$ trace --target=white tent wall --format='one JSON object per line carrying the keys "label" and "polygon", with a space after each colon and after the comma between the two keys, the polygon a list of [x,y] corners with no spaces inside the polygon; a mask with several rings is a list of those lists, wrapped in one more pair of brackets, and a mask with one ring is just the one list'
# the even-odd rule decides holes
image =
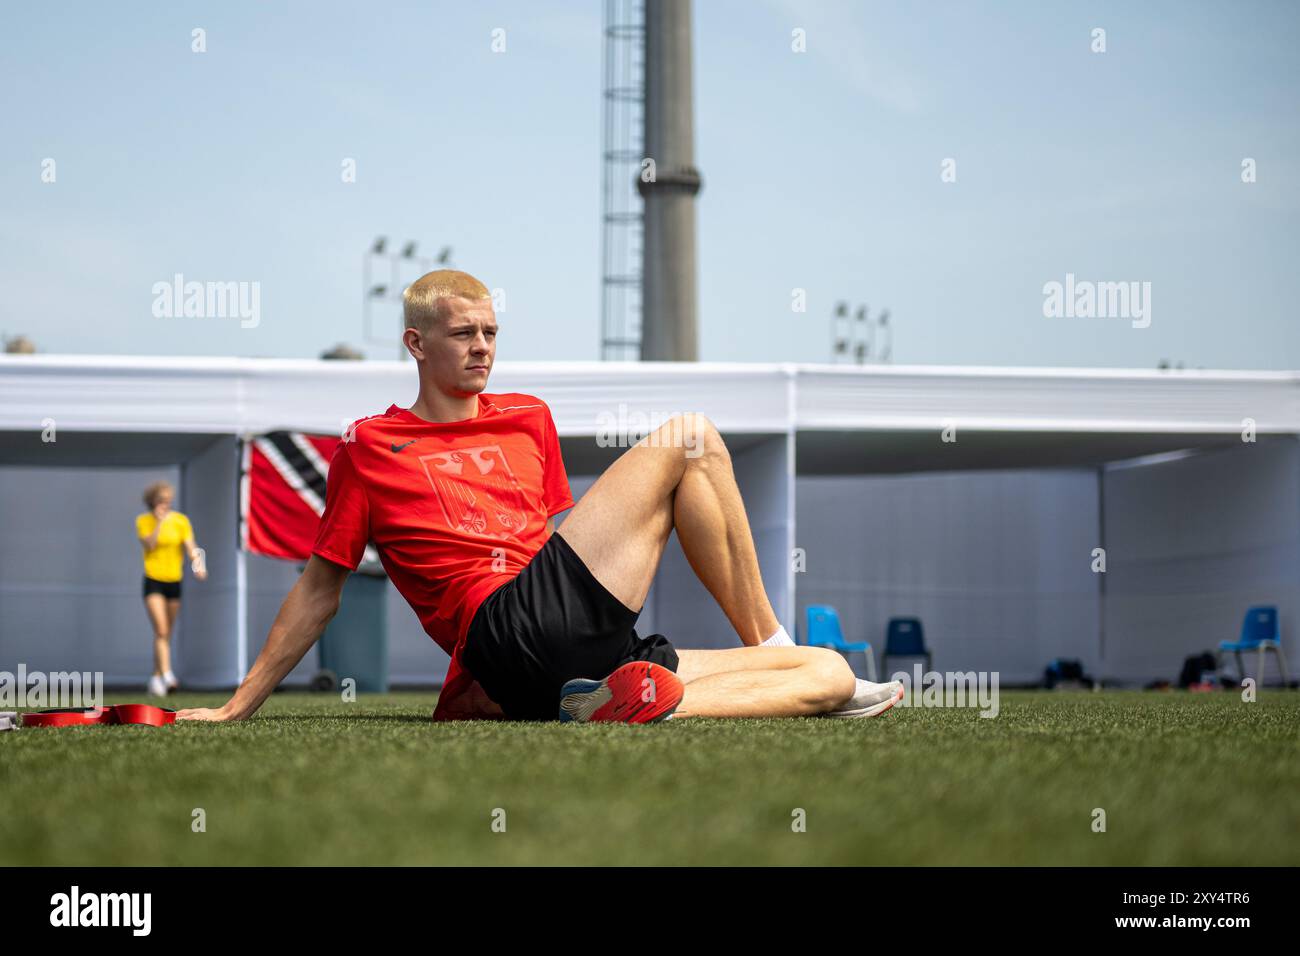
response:
{"label": "white tent wall", "polygon": [[239,443],[234,436],[214,436],[209,446],[184,462],[181,471],[180,502],[193,527],[197,544],[204,549],[208,576],[207,581],[196,581],[187,564],[180,620],[173,642],[175,658],[173,668],[180,680],[189,687],[214,687],[235,685],[241,678],[238,653],[239,611],[237,574]]}
{"label": "white tent wall", "polygon": [[[1172,674],[1183,656],[1237,634],[1246,605],[1277,603],[1293,668],[1300,672],[1288,625],[1300,607],[1295,591],[1300,563],[1300,372],[816,366],[713,363],[500,362],[495,369],[492,389],[540,395],[553,411],[575,492],[611,461],[591,438],[609,423],[694,410],[707,414],[727,437],[776,613],[791,629],[809,602],[840,604],[850,633],[882,643],[887,616],[911,611],[923,618],[940,669],[998,669],[1006,680],[1036,679],[1051,656],[1078,657],[1105,676],[1131,680]],[[143,484],[185,470],[181,507],[191,510],[214,577],[202,585],[188,579],[176,655],[186,682],[235,681],[260,649],[297,566],[231,553],[235,483],[226,459],[237,435],[282,428],[334,433],[347,421],[413,397],[416,371],[410,362],[39,355],[0,357],[0,664],[103,669],[108,680],[140,682],[149,670],[148,630],[139,596],[140,564],[130,525]],[[640,633],[663,632],[682,646],[730,646],[735,636],[672,542],[637,627]],[[397,595],[390,592],[390,671],[396,684],[440,679],[447,663]],[[1096,473],[1099,463],[1188,448],[1202,452],[1184,461]],[[1099,538],[1100,490],[1110,562],[1103,601],[1088,563]],[[1248,417],[1256,423],[1261,443],[1223,453]],[[808,550],[807,571],[795,574],[788,563],[795,544]],[[58,420],[58,446],[40,443],[40,422]],[[950,424],[963,434],[962,443],[940,446],[932,438]],[[314,652],[291,678],[303,681],[315,667]],[[794,436],[806,475],[793,479]],[[242,622],[237,591],[241,568],[246,571]]]}
{"label": "white tent wall", "polygon": [[[791,635],[795,632],[792,566],[795,533],[794,518],[794,475],[793,444],[788,435],[782,434],[763,440],[760,444],[734,455],[733,464],[754,539],[765,589],[778,619]],[[737,640],[733,629],[727,623],[726,639],[721,646],[733,646]]]}
{"label": "white tent wall", "polygon": [[[15,673],[20,662],[30,671],[102,672],[105,683],[143,686],[152,670],[152,632],[142,600],[143,561],[133,521],[144,509],[140,494],[149,483],[163,478],[180,487],[178,467],[46,467],[17,465],[0,468],[0,641],[0,669]],[[74,443],[77,437],[60,432],[58,443]],[[187,580],[185,596],[188,600],[194,588]],[[177,503],[183,511],[188,505],[182,494]]]}
{"label": "white tent wall", "polygon": [[[1106,563],[1104,674],[1129,680],[1177,679],[1185,656],[1214,650],[1221,640],[1238,640],[1246,608],[1256,605],[1278,606],[1283,646],[1292,677],[1300,671],[1296,622],[1300,613],[1300,447],[1294,439],[1243,443],[1232,449],[1132,467],[1113,467],[1106,470],[1104,495]],[[1256,677],[1257,654],[1248,654],[1245,661],[1248,674]],[[1269,654],[1268,680],[1277,681],[1279,674]]]}
{"label": "white tent wall", "polygon": [[1080,658],[1089,669],[1098,665],[1099,584],[1088,563],[1099,538],[1097,475],[1091,470],[934,473],[899,476],[800,476],[796,485],[797,545],[806,552],[806,571],[796,574],[800,641],[806,639],[806,608],[813,603],[836,606],[848,641],[871,641],[879,668],[890,617],[919,617],[935,668],[940,671],[995,670],[1006,683],[1039,681],[1047,662],[1058,655]]}

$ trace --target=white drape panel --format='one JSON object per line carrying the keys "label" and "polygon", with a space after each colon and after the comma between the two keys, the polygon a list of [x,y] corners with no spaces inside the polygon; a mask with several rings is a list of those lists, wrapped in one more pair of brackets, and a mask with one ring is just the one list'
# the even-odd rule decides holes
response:
{"label": "white drape panel", "polygon": [[[1107,671],[1135,680],[1177,679],[1184,657],[1213,649],[1223,640],[1238,640],[1245,609],[1256,604],[1277,605],[1288,665],[1297,672],[1296,615],[1300,613],[1300,447],[1293,441],[1244,444],[1234,449],[1139,467],[1108,469],[1105,482],[1107,570],[1105,660]],[[1247,668],[1253,677],[1257,661],[1250,659]],[[1278,672],[1270,663],[1269,678],[1275,681]]]}
{"label": "white drape panel", "polygon": [[920,617],[936,670],[996,670],[1004,682],[1035,681],[1053,656],[1078,657],[1092,670],[1097,666],[1098,583],[1088,564],[1099,535],[1096,474],[1090,471],[1025,471],[893,476],[799,477],[797,484],[797,545],[807,553],[807,570],[795,576],[801,637],[808,604],[835,605],[849,640],[870,640],[880,661],[889,617]]}
{"label": "white drape panel", "polygon": [[[0,468],[0,669],[14,674],[20,662],[30,670],[103,672],[105,682],[144,684],[152,670],[152,632],[142,600],[142,551],[135,534],[134,518],[145,509],[140,494],[151,481],[164,479],[180,489],[180,470],[174,466],[141,468],[46,468],[14,466]],[[183,493],[178,495],[176,508],[189,514],[191,503]],[[204,521],[195,520],[197,533],[203,534]],[[194,589],[187,580],[185,597]]]}
{"label": "white drape panel", "polygon": [[180,680],[193,687],[218,687],[236,684],[243,678],[238,669],[237,638],[238,634],[236,564],[238,518],[237,481],[240,447],[234,436],[218,436],[205,451],[186,462],[182,469],[181,496],[193,525],[197,542],[204,550],[209,579],[200,583],[194,579],[187,564],[181,614],[173,644],[174,652],[173,668]]}

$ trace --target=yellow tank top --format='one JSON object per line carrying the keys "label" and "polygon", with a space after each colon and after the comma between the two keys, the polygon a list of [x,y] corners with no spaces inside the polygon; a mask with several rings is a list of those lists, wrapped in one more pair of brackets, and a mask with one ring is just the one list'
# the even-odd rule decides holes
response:
{"label": "yellow tank top", "polygon": [[[146,552],[143,557],[145,577],[164,582],[175,582],[183,580],[184,542],[194,537],[188,518],[182,513],[171,511],[166,514],[154,548]],[[137,534],[142,541],[153,533],[157,520],[151,511],[136,517]]]}

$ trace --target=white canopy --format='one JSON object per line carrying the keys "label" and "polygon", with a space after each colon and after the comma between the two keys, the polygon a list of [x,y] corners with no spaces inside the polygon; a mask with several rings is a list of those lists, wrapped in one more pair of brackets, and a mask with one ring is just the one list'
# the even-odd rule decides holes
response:
{"label": "white canopy", "polygon": [[[958,430],[1111,434],[1231,435],[1241,432],[1243,419],[1252,419],[1261,433],[1300,433],[1300,372],[1198,371],[703,363],[498,362],[489,390],[537,394],[549,403],[562,435],[591,435],[601,415],[616,412],[620,403],[663,412],[698,410],[710,415],[723,431],[736,433],[805,430],[932,431],[952,423]],[[97,356],[18,356],[0,355],[0,430],[32,430],[46,417],[71,430],[240,434],[280,428],[334,432],[345,421],[415,399],[415,367],[411,362]]]}
{"label": "white canopy", "polygon": [[[1173,658],[1233,637],[1248,603],[1277,603],[1286,622],[1300,610],[1300,373],[696,363],[498,363],[488,390],[536,394],[552,407],[576,496],[620,451],[592,440],[611,422],[702,411],[727,435],[772,604],[793,634],[808,603],[839,605],[851,638],[879,641],[889,616],[915,613],[923,619],[939,665],[1000,669],[1005,681],[1032,679],[1050,655],[1077,656],[1105,676],[1133,680],[1177,671]],[[0,466],[0,620],[0,660],[49,668],[99,666],[112,678],[127,679],[139,648],[138,555],[125,548],[137,485],[166,468],[207,549],[211,580],[186,592],[177,657],[182,678],[194,683],[233,684],[257,649],[295,569],[236,552],[238,436],[282,429],[338,433],[349,421],[416,398],[416,366],[408,362],[0,355]],[[669,547],[638,629],[665,633],[684,646],[727,646],[735,637],[675,545]],[[390,659],[396,680],[435,680],[445,663],[397,598],[390,606]],[[1111,554],[1105,576],[1088,571],[1091,550],[1104,545]],[[806,552],[807,568],[794,567],[794,550]]]}

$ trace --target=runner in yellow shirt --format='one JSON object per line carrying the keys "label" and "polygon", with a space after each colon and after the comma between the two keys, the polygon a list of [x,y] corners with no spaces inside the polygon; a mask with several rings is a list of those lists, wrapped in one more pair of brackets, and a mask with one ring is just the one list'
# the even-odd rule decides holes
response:
{"label": "runner in yellow shirt", "polygon": [[143,549],[144,578],[143,593],[145,605],[154,633],[154,670],[149,682],[149,694],[163,697],[178,684],[170,663],[170,639],[179,612],[184,558],[189,557],[193,573],[198,580],[206,580],[203,551],[197,547],[189,518],[171,508],[175,491],[169,483],[162,481],[149,485],[144,494],[144,502],[149,510],[136,518],[136,532]]}

